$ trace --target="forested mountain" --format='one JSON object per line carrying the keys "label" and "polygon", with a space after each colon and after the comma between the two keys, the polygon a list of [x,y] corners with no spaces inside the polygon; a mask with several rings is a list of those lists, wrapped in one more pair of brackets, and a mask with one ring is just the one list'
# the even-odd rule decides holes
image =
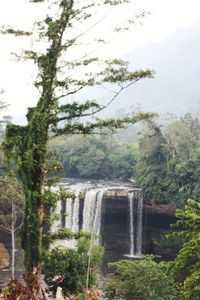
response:
{"label": "forested mountain", "polygon": [[[151,80],[145,80],[140,81],[130,88],[124,91],[108,108],[103,111],[100,115],[105,117],[111,115],[120,116],[118,114],[129,113],[139,106],[141,110],[158,112],[161,114],[171,113],[170,114],[182,115],[188,112],[198,115],[200,111],[200,89],[199,85],[200,69],[200,42],[199,38],[200,30],[200,23],[198,22],[191,26],[180,30],[170,36],[166,39],[160,42],[156,42],[142,48],[136,48],[127,54],[123,59],[129,62],[131,70],[148,68],[155,70],[155,77]],[[83,98],[98,99],[100,103],[105,103],[113,94],[99,87],[90,89],[85,89],[77,96],[73,95],[72,99],[79,101]],[[21,124],[23,118],[21,115],[14,118]]]}
{"label": "forested mountain", "polygon": [[200,23],[197,23],[192,26],[181,30],[173,34],[167,39],[161,42],[153,43],[144,48],[138,48],[134,49],[123,58],[130,62],[131,67],[140,69],[141,68],[149,68],[155,70],[155,78],[152,80],[145,80],[138,83],[123,93],[114,105],[114,109],[124,108],[128,112],[131,106],[135,106],[138,102],[141,106],[141,110],[147,110],[156,111],[162,114],[165,113],[171,113],[180,115],[189,112],[197,114],[200,112],[200,87],[199,83],[200,71],[200,42],[199,38],[200,30]]}

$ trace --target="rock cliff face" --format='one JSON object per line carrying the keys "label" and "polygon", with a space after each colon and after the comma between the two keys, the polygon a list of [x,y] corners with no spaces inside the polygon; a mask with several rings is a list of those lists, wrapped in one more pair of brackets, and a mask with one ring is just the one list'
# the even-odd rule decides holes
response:
{"label": "rock cliff face", "polygon": [[149,214],[158,215],[162,215],[174,217],[175,215],[175,210],[173,206],[172,208],[172,205],[167,203],[165,204],[158,203],[153,200],[145,203],[144,204],[144,212]]}
{"label": "rock cliff face", "polygon": [[[130,221],[129,211],[128,196],[126,191],[111,190],[105,193],[103,202],[102,219],[102,239],[105,249],[105,269],[107,272],[106,263],[108,262],[126,258],[124,255],[129,254],[130,250],[130,228],[129,219]],[[161,241],[163,236],[170,230],[170,224],[175,223],[175,212],[172,206],[168,204],[161,204],[151,200],[150,202],[144,201],[143,212],[143,223],[142,246],[142,253],[147,254],[152,254],[160,256],[165,260],[169,260],[174,258],[178,250],[176,246],[174,247],[163,245]],[[133,218],[136,219],[137,217],[134,213]]]}
{"label": "rock cliff face", "polygon": [[[127,211],[127,203],[128,193],[133,192],[137,195],[137,192],[139,195],[142,191],[135,183],[129,180],[125,181],[121,180],[114,180],[110,181],[104,180],[88,180],[90,181],[85,180],[69,178],[62,179],[62,184],[65,189],[74,192],[79,190],[79,197],[82,201],[85,197],[85,192],[91,189],[96,189],[104,187],[108,190],[104,194],[104,198],[108,203],[107,208],[114,213],[118,211],[120,207],[122,213]],[[144,206],[143,208],[145,213],[159,215],[174,216],[175,212],[174,208],[169,204],[161,204],[155,201],[147,201],[144,198]],[[113,203],[112,200],[116,200]]]}
{"label": "rock cliff face", "polygon": [[[128,192],[125,190],[110,190],[105,193],[104,198],[106,202],[108,202],[106,205],[108,211],[112,212],[113,213],[121,211],[121,213],[125,213],[127,209],[127,204]],[[175,210],[172,206],[172,205],[168,203],[163,204],[155,201],[154,200],[148,201],[145,200],[144,203],[143,209],[144,213],[148,214],[157,215],[162,215],[174,217],[175,215]],[[136,189],[136,188],[132,190],[139,193],[140,193],[142,189]]]}
{"label": "rock cliff face", "polygon": [[8,267],[10,263],[10,257],[8,252],[4,245],[5,244],[0,243],[0,269],[3,269]]}

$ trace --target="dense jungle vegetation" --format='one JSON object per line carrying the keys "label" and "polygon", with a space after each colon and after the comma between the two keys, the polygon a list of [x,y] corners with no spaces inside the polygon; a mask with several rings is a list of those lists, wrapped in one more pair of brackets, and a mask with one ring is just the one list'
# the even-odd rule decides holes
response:
{"label": "dense jungle vegetation", "polygon": [[[113,136],[90,136],[86,137],[74,136],[62,138],[57,138],[56,142],[50,142],[50,149],[57,152],[63,164],[64,168],[61,172],[61,177],[95,178],[98,179],[107,179],[122,178],[126,179],[133,177],[136,182],[145,192],[148,198],[163,203],[170,203],[177,207],[184,207],[188,198],[192,198],[197,199],[200,191],[200,158],[199,154],[200,146],[200,122],[198,118],[194,117],[189,113],[184,116],[171,119],[162,125],[158,125],[155,121],[147,121],[138,128],[138,135],[131,127],[120,131]],[[123,139],[126,135],[126,140]]]}

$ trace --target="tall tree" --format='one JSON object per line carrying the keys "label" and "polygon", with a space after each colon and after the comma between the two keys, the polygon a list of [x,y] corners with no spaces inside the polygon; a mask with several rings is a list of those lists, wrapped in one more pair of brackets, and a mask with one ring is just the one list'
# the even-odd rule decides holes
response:
{"label": "tall tree", "polygon": [[158,201],[170,202],[177,207],[184,207],[188,198],[198,198],[200,187],[199,182],[200,172],[199,163],[200,165],[199,147],[200,143],[199,134],[199,120],[188,114],[183,117],[173,121],[168,124],[165,130],[161,130],[155,122],[147,121],[149,125],[146,131],[143,132],[143,136],[139,142],[139,159],[136,164],[136,178],[138,182],[150,198]]}
{"label": "tall tree", "polygon": [[17,181],[15,177],[11,176],[1,176],[0,179],[0,230],[1,230],[11,235],[12,253],[11,267],[12,279],[15,275],[15,253],[16,249],[15,240],[16,231],[20,228],[23,218],[23,212],[24,200],[21,188]]}
{"label": "tall tree", "polygon": [[[12,119],[10,116],[6,115],[3,114],[3,111],[7,109],[8,105],[1,99],[0,100],[0,176],[1,176],[5,175],[7,171],[4,162],[3,153],[2,144],[5,132],[5,127],[6,129],[7,124],[11,123],[11,119]],[[0,90],[0,95],[4,94],[4,90]]]}
{"label": "tall tree", "polygon": [[136,180],[146,193],[148,195],[149,199],[153,199],[159,201],[164,201],[168,200],[169,193],[168,192],[169,181],[166,176],[167,172],[167,165],[166,167],[167,159],[167,144],[159,126],[153,121],[149,120],[147,123],[147,129],[144,133],[144,137],[139,141],[139,146],[140,154],[139,159],[136,165]]}
{"label": "tall tree", "polygon": [[[22,231],[23,237],[23,247],[25,251],[25,262],[27,270],[40,274],[41,268],[42,235],[47,211],[50,204],[50,197],[45,195],[46,176],[49,170],[55,169],[57,164],[46,148],[50,130],[56,136],[64,134],[82,134],[101,133],[104,128],[111,129],[120,128],[129,123],[134,123],[142,119],[150,117],[154,114],[142,113],[121,119],[108,119],[104,120],[95,118],[93,116],[112,103],[123,90],[143,78],[151,78],[153,73],[149,70],[142,70],[133,72],[129,71],[127,62],[117,59],[103,61],[104,68],[97,68],[100,62],[98,58],[86,55],[74,60],[67,56],[69,50],[76,46],[83,33],[77,34],[76,28],[82,29],[92,17],[96,9],[103,5],[116,5],[127,1],[119,0],[115,1],[109,0],[88,1],[68,0],[32,0],[32,5],[39,5],[39,1],[50,6],[45,20],[37,23],[33,36],[39,39],[46,48],[41,48],[41,53],[29,49],[24,51],[24,57],[33,60],[38,69],[38,76],[34,84],[40,95],[36,106],[28,109],[27,126],[7,125],[6,137],[4,143],[4,150],[8,159],[14,158],[18,167],[18,171],[23,184],[26,202],[24,222]],[[84,102],[81,94],[81,102],[75,101],[70,101],[70,96],[76,94],[84,88],[103,84],[112,85],[117,84],[118,88],[106,105],[102,106],[92,99]],[[31,37],[30,32],[8,27],[3,27],[0,33]],[[75,77],[76,73],[81,68],[86,68],[83,77]]]}

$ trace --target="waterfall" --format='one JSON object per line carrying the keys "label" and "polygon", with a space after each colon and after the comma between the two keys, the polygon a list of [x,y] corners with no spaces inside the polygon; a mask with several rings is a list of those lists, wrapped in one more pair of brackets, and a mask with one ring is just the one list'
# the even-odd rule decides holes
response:
{"label": "waterfall", "polygon": [[136,245],[136,255],[138,256],[142,254],[142,240],[143,222],[143,194],[140,193],[139,198],[138,196],[137,207],[137,228]]}
{"label": "waterfall", "polygon": [[56,207],[55,212],[54,212],[57,217],[58,215],[58,219],[56,220],[54,220],[54,221],[51,225],[50,231],[53,233],[57,232],[61,227],[61,201],[58,201]]}
{"label": "waterfall", "polygon": [[133,215],[133,199],[134,201],[133,196],[134,196],[133,193],[128,193],[129,207],[129,214],[130,214],[129,216],[130,224],[129,228],[130,232],[130,256],[134,256],[134,232]]}
{"label": "waterfall", "polygon": [[[121,195],[125,196],[128,195],[129,217],[129,227],[130,247],[128,256],[133,257],[142,255],[142,242],[143,220],[143,197],[141,189],[135,188],[121,184],[119,185],[102,184],[102,183],[92,185],[90,182],[86,182],[84,186],[82,182],[75,185],[68,186],[67,184],[64,184],[65,188],[76,195],[71,198],[63,199],[57,203],[56,209],[55,213],[60,216],[59,220],[54,221],[51,227],[51,233],[55,232],[60,228],[68,228],[75,232],[82,230],[86,232],[90,232],[92,234],[93,242],[98,243],[101,231],[102,215],[102,202],[105,192],[107,192],[106,196],[116,197],[115,191],[124,191]],[[76,247],[77,240],[73,239],[71,240],[58,240],[54,242],[54,244],[69,247]],[[79,195],[84,195],[84,200],[79,198]],[[55,188],[56,192],[59,188]]]}
{"label": "waterfall", "polygon": [[72,216],[72,227],[71,227],[73,232],[78,232],[79,230],[79,199],[78,194],[80,193],[76,193],[76,199],[75,197],[74,202]]}
{"label": "waterfall", "polygon": [[93,233],[98,236],[100,236],[101,225],[102,209],[102,203],[104,192],[104,190],[101,191],[100,190],[97,196],[97,200],[96,207],[95,217],[93,227]]}
{"label": "waterfall", "polygon": [[80,231],[79,230],[79,196],[78,198],[79,193],[78,190],[75,194],[75,199],[69,198],[66,199],[65,222],[65,227],[70,229],[74,232]]}
{"label": "waterfall", "polygon": [[73,199],[71,198],[67,198],[66,201],[65,219],[65,227],[71,229],[72,227],[72,220],[73,204]]}
{"label": "waterfall", "polygon": [[85,196],[83,214],[83,221],[82,230],[88,232],[95,233],[93,234],[98,235],[100,234],[101,220],[101,215],[102,201],[104,193],[104,190],[94,189],[86,192]]}
{"label": "waterfall", "polygon": [[139,197],[135,197],[135,192],[130,192],[132,193],[128,193],[129,205],[129,218],[130,224],[129,228],[130,234],[130,251],[129,256],[140,256],[142,253],[142,241],[143,221],[143,195],[140,193]]}
{"label": "waterfall", "polygon": [[[101,219],[101,214],[102,200],[104,193],[104,189],[94,189],[86,192],[85,194],[83,214],[83,221],[82,230],[88,232],[94,233],[96,235],[100,235]],[[55,213],[60,217],[59,220],[54,221],[51,227],[51,232],[57,231],[61,226],[61,213],[64,214],[64,227],[70,229],[75,232],[79,231],[79,214],[80,200],[78,196],[80,192],[75,192],[75,199],[69,198],[65,199],[65,205],[62,206],[65,207],[65,211],[62,209],[61,211],[61,201],[57,202]]]}
{"label": "waterfall", "polygon": [[95,208],[96,204],[97,192],[96,190],[89,190],[91,191],[87,191],[85,195],[83,213],[83,221],[82,230],[87,232],[91,232],[91,228],[92,230],[95,214]]}

